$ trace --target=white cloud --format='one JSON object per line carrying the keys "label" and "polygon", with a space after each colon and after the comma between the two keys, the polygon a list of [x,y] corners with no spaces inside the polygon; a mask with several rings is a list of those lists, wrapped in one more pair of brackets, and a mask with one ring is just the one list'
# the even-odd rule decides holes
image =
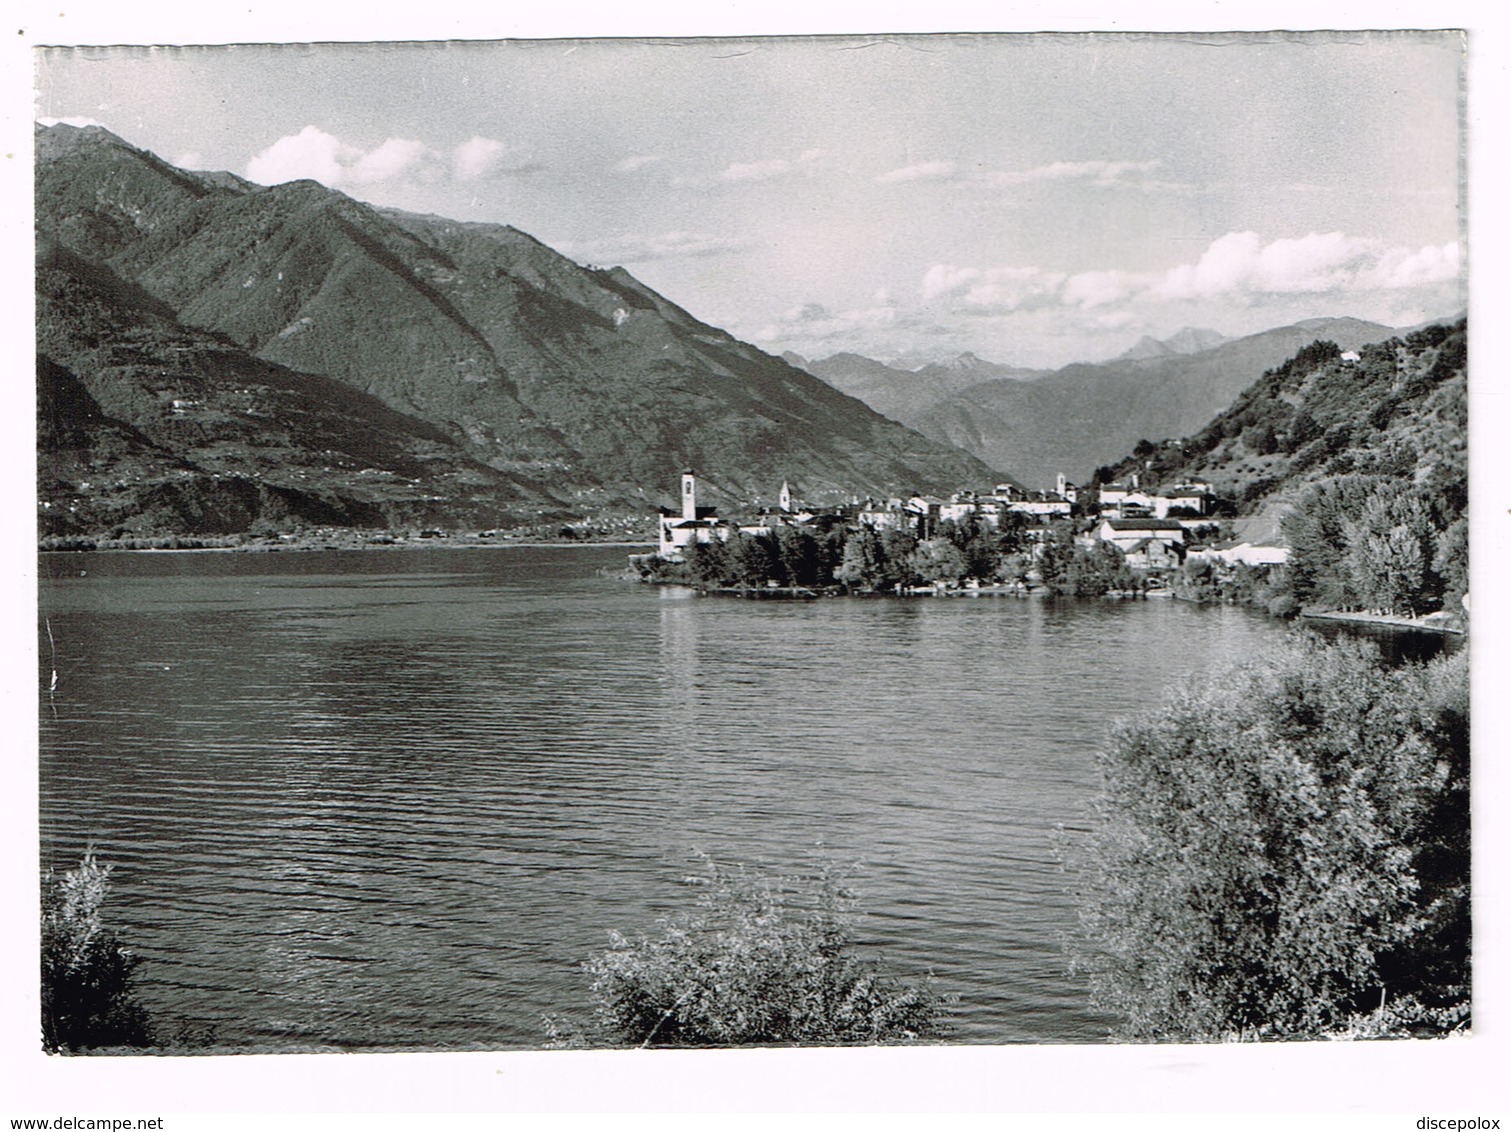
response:
{"label": "white cloud", "polygon": [[664,233],[645,235],[629,235],[600,240],[576,242],[558,242],[556,246],[562,253],[584,262],[603,264],[624,264],[666,259],[709,256],[742,250],[749,245],[745,240],[691,231],[677,230]]}
{"label": "white cloud", "polygon": [[1010,171],[976,171],[963,167],[957,161],[940,159],[916,163],[882,172],[873,179],[876,183],[891,184],[919,181],[967,181],[990,185],[1023,185],[1036,183],[1073,181],[1103,187],[1130,187],[1146,191],[1163,190],[1178,191],[1189,190],[1193,186],[1151,179],[1151,174],[1162,164],[1157,160],[1132,161],[1128,160],[1057,161],[1026,170]]}
{"label": "white cloud", "polygon": [[[820,149],[808,149],[791,158],[780,157],[758,160],[732,162],[717,172],[704,172],[671,176],[666,183],[673,187],[699,189],[723,189],[733,185],[744,185],[775,181],[794,176],[811,176],[822,162],[825,152]],[[634,171],[626,166],[640,159],[626,158],[615,167],[623,171]]]}
{"label": "white cloud", "polygon": [[982,271],[976,268],[958,268],[952,265],[938,264],[929,268],[926,272],[921,285],[922,297],[926,302],[942,296],[952,295],[961,292],[973,281],[981,277]]}
{"label": "white cloud", "polygon": [[1428,285],[1458,279],[1461,271],[1460,248],[1456,241],[1437,246],[1428,245],[1414,252],[1403,248],[1392,249],[1381,256],[1365,276],[1371,284],[1382,289],[1396,289]]}
{"label": "white cloud", "polygon": [[1005,184],[1019,184],[1046,181],[1074,180],[1087,181],[1106,186],[1123,183],[1135,183],[1140,175],[1150,174],[1161,163],[1157,160],[1135,161],[1116,161],[1095,160],[1082,162],[1059,161],[1050,163],[1025,171],[997,173],[993,179]]}
{"label": "white cloud", "polygon": [[1156,289],[1160,295],[1170,298],[1195,298],[1236,291],[1242,288],[1252,276],[1260,252],[1260,238],[1256,232],[1227,233],[1213,242],[1197,263],[1179,265],[1169,270]]}
{"label": "white cloud", "polygon": [[1080,272],[1067,278],[1061,291],[1061,297],[1065,303],[1089,309],[1127,301],[1147,289],[1149,277],[1143,274],[1118,270]]}
{"label": "white cloud", "polygon": [[452,156],[452,167],[455,180],[465,182],[479,179],[501,171],[507,150],[505,144],[498,140],[479,136],[475,136],[457,146]]}
{"label": "white cloud", "polygon": [[1170,269],[1152,290],[1161,298],[1195,299],[1219,296],[1345,293],[1419,286],[1454,280],[1459,274],[1459,250],[1456,242],[1418,249],[1388,248],[1374,241],[1347,236],[1341,232],[1313,233],[1297,238],[1281,238],[1264,245],[1256,232],[1231,232],[1215,240],[1197,263]]}
{"label": "white cloud", "polygon": [[1103,313],[1095,316],[1093,324],[1096,329],[1104,331],[1121,330],[1135,324],[1135,317],[1132,311],[1125,310],[1120,310]]}
{"label": "white cloud", "polygon": [[621,173],[633,173],[662,160],[661,155],[631,155],[624,158],[615,164],[614,169]]}
{"label": "white cloud", "polygon": [[940,160],[914,164],[891,170],[874,178],[879,183],[896,183],[927,180],[947,180],[956,177],[958,166],[954,161]]}
{"label": "white cloud", "polygon": [[921,294],[925,304],[942,300],[957,309],[974,313],[1004,313],[1058,301],[1058,293],[1066,278],[1064,274],[1031,267],[962,268],[940,263],[927,269],[921,285]]}
{"label": "white cloud", "polygon": [[1372,255],[1368,241],[1347,237],[1341,232],[1314,234],[1296,239],[1278,239],[1260,250],[1257,276],[1258,290],[1271,293],[1309,293],[1330,291],[1351,285],[1355,271]]}
{"label": "white cloud", "polygon": [[363,185],[392,180],[403,176],[417,169],[430,153],[422,142],[406,139],[392,138],[385,141],[375,149],[362,155],[350,168],[347,175],[353,184]]}
{"label": "white cloud", "polygon": [[509,148],[499,140],[474,136],[445,154],[418,140],[394,137],[366,151],[310,124],[295,135],[282,137],[250,159],[245,175],[255,182],[271,185],[308,177],[337,190],[419,182],[432,183],[451,179],[459,184],[498,174],[526,173],[540,167],[522,164],[506,165]]}
{"label": "white cloud", "polygon": [[300,179],[313,179],[331,187],[338,187],[345,180],[347,168],[361,158],[362,152],[312,125],[307,125],[299,134],[280,138],[252,158],[247,165],[247,178],[262,184],[272,185]]}
{"label": "white cloud", "polygon": [[899,320],[899,311],[890,304],[860,309],[836,312],[819,303],[807,302],[782,312],[774,323],[753,331],[752,336],[756,341],[770,342],[774,341],[798,343],[810,346],[817,343],[832,343],[836,340],[857,340],[858,336],[892,328]]}
{"label": "white cloud", "polygon": [[792,170],[792,163],[783,158],[763,161],[744,163],[732,163],[719,174],[719,179],[727,182],[762,181],[784,176]]}
{"label": "white cloud", "polygon": [[1453,300],[1445,288],[1462,277],[1458,243],[1404,249],[1334,231],[1265,241],[1253,231],[1230,232],[1214,240],[1196,260],[1156,273],[1113,268],[1066,273],[1034,266],[978,267],[936,263],[924,272],[918,292],[922,303],[936,318],[1011,319],[1013,327],[1034,327],[1067,335],[1092,334],[1195,317],[1220,319],[1222,310],[1231,313],[1260,305],[1287,312],[1287,317],[1309,317],[1304,311],[1328,314],[1350,310],[1385,322],[1390,311],[1443,310]]}

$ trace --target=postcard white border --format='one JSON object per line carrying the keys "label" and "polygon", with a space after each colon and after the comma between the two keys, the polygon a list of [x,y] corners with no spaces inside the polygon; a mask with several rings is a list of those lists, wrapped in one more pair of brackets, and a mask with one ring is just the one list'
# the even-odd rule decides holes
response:
{"label": "postcard white border", "polygon": [[[373,4],[52,4],[27,1],[0,32],[9,41],[0,124],[8,223],[1,225],[7,324],[14,365],[0,389],[6,419],[17,431],[7,455],[3,518],[12,537],[2,560],[13,592],[3,607],[16,651],[2,689],[15,730],[5,748],[4,892],[8,916],[0,1116],[201,1114],[165,1128],[253,1127],[254,1113],[305,1113],[294,1127],[385,1127],[385,1118],[333,1120],[335,1114],[566,1112],[815,1112],[1142,1113],[1141,1127],[1190,1126],[1176,1114],[1337,1113],[1411,1116],[1367,1127],[1409,1127],[1418,1116],[1509,1115],[1505,916],[1490,910],[1507,906],[1505,837],[1498,829],[1507,729],[1501,642],[1507,602],[1495,589],[1511,548],[1504,457],[1508,424],[1504,298],[1504,108],[1509,106],[1504,17],[1474,3],[1174,3],[1090,6],[966,3],[896,4],[732,3],[574,4],[505,10],[500,4],[434,4],[384,12]],[[270,42],[976,31],[1179,31],[1466,27],[1470,32],[1471,437],[1474,499],[1476,890],[1476,1033],[1468,1041],[1252,1047],[1032,1047],[686,1053],[530,1053],[94,1059],[46,1059],[35,1048],[35,646],[30,357],[32,326],[30,202],[31,47],[41,44]]]}

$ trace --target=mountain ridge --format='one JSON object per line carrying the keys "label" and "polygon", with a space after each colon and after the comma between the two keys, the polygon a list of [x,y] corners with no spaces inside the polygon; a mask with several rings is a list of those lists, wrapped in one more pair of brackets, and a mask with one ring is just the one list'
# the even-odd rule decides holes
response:
{"label": "mountain ridge", "polygon": [[1332,475],[1397,475],[1417,484],[1461,484],[1467,481],[1467,319],[1433,321],[1345,353],[1331,340],[1316,340],[1279,365],[1265,371],[1199,431],[1176,443],[1161,443],[1097,469],[1097,477],[1107,482],[1137,471],[1152,483],[1200,479],[1245,505],[1288,504],[1305,488]]}
{"label": "mountain ridge", "polygon": [[1219,346],[1233,339],[1216,331],[1186,327],[1166,339],[1158,340],[1147,334],[1132,346],[1111,361],[1132,361],[1196,353]]}
{"label": "mountain ridge", "polygon": [[[848,351],[817,360],[799,359],[802,367],[919,432],[973,453],[987,463],[1008,468],[1032,487],[1049,488],[1063,472],[1073,481],[1088,479],[1095,467],[1128,451],[1138,439],[1181,435],[1195,431],[1227,406],[1260,371],[1279,363],[1319,335],[1337,338],[1344,348],[1354,348],[1392,335],[1394,328],[1353,318],[1320,317],[1233,338],[1211,330],[1187,327],[1161,342],[1148,336],[1116,358],[1102,362],[1075,362],[1053,371],[1022,370],[961,355],[950,363],[932,363],[912,372]],[[970,381],[973,362],[992,374],[983,381]]]}
{"label": "mountain ridge", "polygon": [[[646,493],[671,493],[681,470],[693,466],[714,492],[732,501],[770,493],[784,478],[803,484],[812,497],[919,490],[943,492],[1002,479],[1001,470],[885,418],[858,400],[690,315],[621,268],[584,268],[510,225],[457,221],[371,206],[307,180],[262,187],[232,176],[181,171],[101,129],[58,126],[38,128],[36,197],[39,243],[103,266],[121,287],[135,287],[174,317],[152,332],[208,334],[231,350],[288,374],[324,376],[444,436],[455,464],[497,472],[501,511],[531,495],[544,513],[564,514],[585,506],[643,507]],[[39,334],[59,353],[87,354],[52,301],[39,308]],[[77,376],[98,390],[122,374],[97,358]],[[119,334],[129,303],[99,322]],[[177,399],[163,386],[158,412]]]}
{"label": "mountain ridge", "polygon": [[883,415],[908,425],[941,398],[989,380],[1032,380],[1041,377],[1046,371],[1025,369],[986,361],[967,351],[946,361],[929,363],[915,370],[902,369],[857,353],[841,352],[822,359],[802,359],[801,367],[843,392],[858,398]]}
{"label": "mountain ridge", "polygon": [[971,451],[989,463],[1006,461],[1024,481],[1035,487],[1049,487],[1062,471],[1074,481],[1085,481],[1095,467],[1130,450],[1142,438],[1186,435],[1200,428],[1224,408],[1266,368],[1275,365],[1324,332],[1348,349],[1391,336],[1393,328],[1353,318],[1312,320],[1237,338],[1198,352],[1143,359],[1069,365],[1031,382],[992,380],[947,396],[907,421],[919,431]]}

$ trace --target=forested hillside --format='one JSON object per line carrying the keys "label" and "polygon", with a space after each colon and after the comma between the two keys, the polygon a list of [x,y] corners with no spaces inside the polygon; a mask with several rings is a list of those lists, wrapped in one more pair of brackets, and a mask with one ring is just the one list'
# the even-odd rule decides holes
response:
{"label": "forested hillside", "polygon": [[1457,613],[1468,583],[1466,320],[1436,325],[1345,353],[1332,341],[1316,341],[1258,379],[1233,405],[1192,438],[1175,441],[1142,441],[1128,459],[1097,470],[1102,483],[1139,471],[1147,484],[1205,478],[1243,514],[1270,513],[1292,549],[1285,586],[1300,605],[1418,615],[1439,610]]}
{"label": "forested hillside", "polygon": [[37,265],[39,532],[45,538],[91,533],[119,537],[269,533],[306,526],[385,527],[459,521],[490,527],[508,513],[531,515],[559,503],[543,480],[504,472],[467,457],[440,428],[387,406],[377,398],[319,374],[301,373],[249,355],[218,336],[184,327],[166,306],[104,267],[43,242]]}

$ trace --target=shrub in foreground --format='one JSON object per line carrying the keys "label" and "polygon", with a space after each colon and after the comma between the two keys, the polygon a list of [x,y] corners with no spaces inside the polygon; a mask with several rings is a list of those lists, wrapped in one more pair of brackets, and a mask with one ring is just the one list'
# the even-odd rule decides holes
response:
{"label": "shrub in foreground", "polygon": [[56,878],[49,872],[44,887],[41,926],[41,1010],[44,1048],[49,1052],[104,1046],[144,1046],[152,1043],[152,1033],[145,1010],[135,998],[133,976],[140,959],[127,950],[102,922],[101,909],[108,894],[110,866],[101,865],[90,849],[77,867]]}
{"label": "shrub in foreground", "polygon": [[1469,866],[1467,654],[1386,670],[1366,644],[1297,643],[1227,675],[1183,687],[1156,712],[1121,727],[1099,757],[1105,785],[1090,838],[1079,847],[1082,912],[1075,965],[1090,975],[1095,1001],[1123,1017],[1123,1036],[1137,1040],[1286,1039],[1440,1033],[1467,1025],[1469,994]]}
{"label": "shrub in foreground", "polygon": [[656,1047],[718,1047],[796,1044],[869,1044],[906,1042],[941,1035],[945,1004],[927,979],[907,984],[851,952],[854,897],[828,869],[815,878],[775,877],[708,864],[695,910],[659,921],[659,934],[631,939],[614,933],[610,947],[587,962],[596,1004],[597,1036],[578,1039],[586,1043]]}

